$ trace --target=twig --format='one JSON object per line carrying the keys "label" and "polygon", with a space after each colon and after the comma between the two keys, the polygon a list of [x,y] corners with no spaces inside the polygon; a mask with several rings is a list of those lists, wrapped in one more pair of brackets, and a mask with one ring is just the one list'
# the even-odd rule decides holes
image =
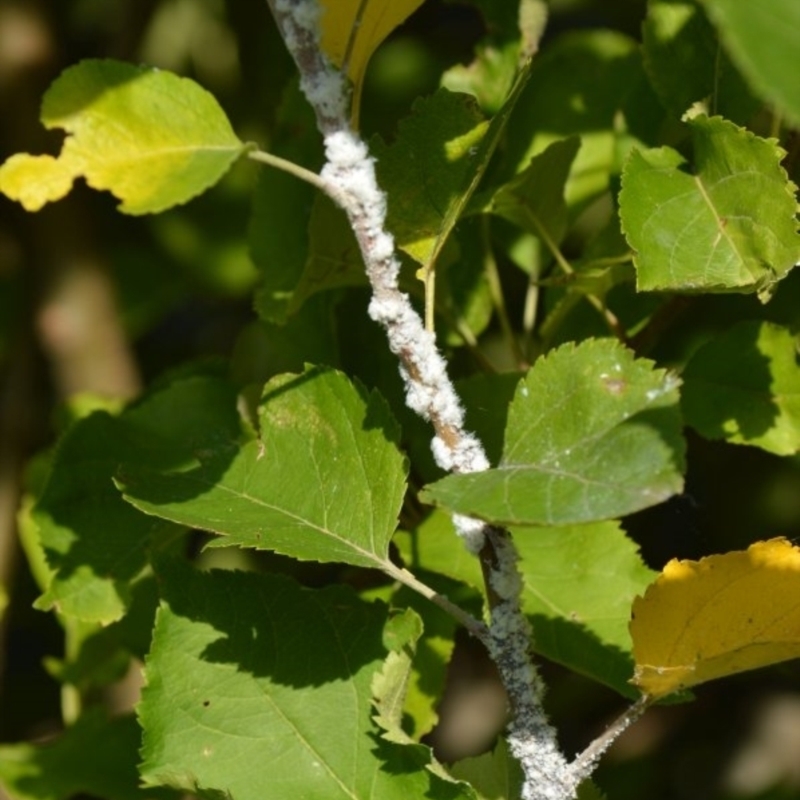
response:
{"label": "twig", "polygon": [[488,641],[489,632],[487,626],[475,618],[463,609],[421,581],[408,570],[394,565],[390,561],[388,566],[384,567],[383,571],[388,575],[432,602],[456,619],[469,633],[486,645]]}
{"label": "twig", "polygon": [[577,785],[589,776],[594,770],[600,758],[616,739],[632,724],[640,718],[653,701],[649,697],[643,696],[626,710],[570,764],[570,770]]}

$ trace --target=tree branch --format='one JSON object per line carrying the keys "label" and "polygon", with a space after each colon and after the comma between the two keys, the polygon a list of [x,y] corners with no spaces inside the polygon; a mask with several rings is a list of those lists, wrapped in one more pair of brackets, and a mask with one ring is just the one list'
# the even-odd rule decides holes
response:
{"label": "tree branch", "polygon": [[[319,10],[316,0],[267,0],[286,44],[300,71],[302,89],[315,112],[324,141],[327,161],[320,174],[326,192],[343,208],[358,242],[373,293],[368,314],[386,330],[389,346],[398,359],[408,407],[433,424],[435,435],[431,446],[438,465],[447,471],[457,473],[480,472],[490,467],[480,440],[464,429],[464,410],[447,372],[446,362],[436,347],[434,334],[428,330],[398,285],[400,266],[392,236],[386,229],[386,196],[377,183],[373,160],[360,136],[350,128],[348,116],[348,88],[341,73],[328,62],[318,46]],[[572,800],[576,791],[567,761],[559,749],[555,732],[548,722],[541,704],[543,686],[530,656],[531,629],[520,607],[522,580],[517,569],[518,555],[508,532],[477,520],[454,514],[454,528],[472,552],[481,556],[491,614],[487,646],[499,669],[514,711],[507,741],[526,772],[522,800]]]}

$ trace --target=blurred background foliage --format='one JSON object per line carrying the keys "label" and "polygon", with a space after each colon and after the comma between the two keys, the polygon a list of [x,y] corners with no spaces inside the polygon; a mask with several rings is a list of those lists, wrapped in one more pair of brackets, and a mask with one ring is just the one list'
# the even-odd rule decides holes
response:
{"label": "blurred background foliage", "polygon": [[[61,655],[61,630],[53,618],[30,608],[38,590],[18,544],[16,510],[25,482],[34,485],[42,465],[30,457],[50,445],[74,412],[76,395],[130,399],[157,376],[192,359],[229,358],[242,385],[314,361],[337,364],[399,398],[394,366],[367,325],[364,292],[316,296],[286,328],[259,321],[252,302],[260,277],[249,256],[247,231],[258,167],[242,162],[213,190],[189,204],[155,217],[130,218],[117,214],[112,197],[79,187],[66,199],[31,216],[0,196],[0,587],[6,586],[11,603],[3,621],[0,661],[0,742],[48,736],[59,724],[59,686],[44,666]],[[192,77],[216,95],[241,138],[257,141],[263,149],[304,135],[278,116],[294,72],[264,3],[255,0],[0,0],[0,161],[18,150],[54,152],[60,139],[38,123],[38,103],[47,86],[66,66],[86,57],[109,57],[150,64]],[[596,778],[610,798],[664,800],[786,800],[800,797],[800,667],[792,663],[704,686],[693,702],[654,709],[608,754]],[[688,558],[737,548],[777,534],[800,540],[800,458],[777,458],[759,450],[705,441],[689,432],[687,492],[663,506],[626,519],[626,527],[654,569],[673,556]],[[369,68],[362,106],[362,130],[389,141],[416,99],[437,89],[444,71],[468,60],[485,31],[481,15],[472,4],[429,0],[379,50]],[[473,646],[463,642],[454,668],[435,742],[446,759],[486,746],[502,715],[502,699],[490,668]],[[568,753],[582,748],[620,708],[620,700],[608,690],[547,664],[548,703]],[[707,296],[688,302],[646,354],[665,364],[681,363],[706,335],[752,313],[753,297]],[[543,51],[567,31],[609,29],[639,40],[647,4],[641,0],[552,0]],[[798,277],[786,279],[765,315],[790,325],[798,322]],[[519,315],[526,278],[508,258],[498,264],[509,306]],[[590,311],[572,314],[549,343],[604,332]],[[341,577],[324,568],[262,556],[312,585]],[[594,231],[590,215],[564,245],[579,253]],[[467,373],[474,365],[462,350],[450,352],[456,373]],[[484,336],[483,358],[494,360],[495,321]],[[462,714],[461,705],[472,707],[472,723]],[[541,306],[556,303],[544,289]],[[477,731],[463,744],[458,733]]]}

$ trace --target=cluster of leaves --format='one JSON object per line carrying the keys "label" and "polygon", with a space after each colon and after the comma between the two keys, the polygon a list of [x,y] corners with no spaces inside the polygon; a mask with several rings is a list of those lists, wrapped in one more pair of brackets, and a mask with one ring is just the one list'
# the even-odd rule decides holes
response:
{"label": "cluster of leaves", "polygon": [[[800,97],[792,66],[800,44],[800,9],[794,1],[650,0],[641,44],[612,31],[573,32],[549,41],[534,58],[545,15],[541,2],[524,0],[519,7],[476,0],[488,28],[472,64],[447,70],[439,90],[417,102],[390,142],[371,140],[409,293],[427,305],[441,344],[459,362],[484,367],[459,382],[470,425],[485,443],[494,467],[481,474],[442,476],[427,452],[430,433],[403,406],[395,365],[366,316],[360,253],[343,214],[312,187],[281,171],[263,171],[253,201],[248,243],[261,277],[254,303],[262,322],[243,333],[232,367],[184,365],[121,411],[97,409],[72,423],[48,458],[47,477],[32,488],[20,522],[43,591],[36,607],[56,613],[70,641],[68,658],[52,667],[59,680],[85,693],[118,677],[132,656],[146,660],[146,684],[136,718],[109,720],[86,710],[54,745],[0,747],[0,779],[13,797],[140,796],[137,784],[212,797],[513,798],[519,779],[503,748],[444,770],[419,742],[432,728],[457,625],[439,609],[416,601],[400,582],[307,589],[282,574],[193,569],[183,556],[191,530],[212,532],[209,548],[245,548],[379,572],[399,581],[399,564],[479,614],[482,596],[480,567],[449,530],[449,513],[469,515],[508,527],[521,554],[524,610],[533,623],[535,652],[631,697],[659,697],[715,677],[795,657],[800,644],[786,605],[800,585],[798,551],[780,539],[701,563],[672,562],[656,581],[618,520],[683,491],[685,424],[704,436],[788,456],[800,451],[796,314],[770,302],[800,258],[796,194],[779,140],[800,124]],[[195,83],[168,73],[111,61],[85,61],[65,71],[43,99],[41,122],[67,132],[60,156],[18,154],[0,167],[0,189],[32,211],[67,194],[76,178],[118,197],[122,213],[149,215],[188,201],[219,181],[236,159],[259,151],[239,139],[215,99]],[[355,82],[355,120],[368,59],[378,45],[420,2],[393,3],[397,17],[382,17],[382,2],[325,2],[323,47]],[[687,294],[749,294],[748,316],[722,329],[705,331],[666,365],[649,359]],[[291,86],[279,111],[272,151],[314,170],[322,157],[309,112]],[[255,353],[262,340],[281,353],[264,366]],[[522,303],[499,284],[501,270],[521,289]],[[413,513],[419,499],[435,509],[423,518]],[[137,773],[137,721],[144,734]]]}

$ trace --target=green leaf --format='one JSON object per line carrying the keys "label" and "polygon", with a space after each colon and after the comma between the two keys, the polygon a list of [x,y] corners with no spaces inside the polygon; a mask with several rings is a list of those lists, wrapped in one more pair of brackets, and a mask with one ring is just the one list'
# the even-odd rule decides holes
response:
{"label": "green leaf", "polygon": [[585,779],[579,786],[577,791],[576,800],[606,800],[606,795],[589,779]]}
{"label": "green leaf", "polygon": [[[373,704],[377,713],[372,718],[382,731],[381,739],[406,747],[406,755],[412,755],[421,764],[425,764],[431,773],[448,782],[456,783],[439,762],[435,760],[429,747],[417,743],[406,731],[403,726],[407,692],[413,677],[413,665],[417,645],[423,630],[421,617],[409,608],[401,615],[396,616],[388,622],[383,639],[391,651],[388,655],[381,670],[374,677],[372,683]],[[477,800],[468,786],[462,785],[461,790],[470,797]]]}
{"label": "green leaf", "polygon": [[388,621],[384,635],[384,640],[387,644],[391,642],[390,651],[380,671],[375,674],[371,685],[373,704],[376,714],[372,717],[383,731],[383,738],[398,743],[407,743],[411,741],[409,735],[403,728],[405,702],[417,643],[423,632],[423,621],[414,610],[406,609],[403,613]]}
{"label": "green leaf", "polygon": [[796,337],[787,329],[769,322],[744,321],[705,344],[694,353],[683,373],[684,386],[682,405],[686,421],[705,437],[756,446],[779,455],[790,455],[800,451],[800,374]]}
{"label": "green leaf", "polygon": [[[371,147],[378,159],[376,167],[379,180],[389,197],[387,226],[395,236],[398,246],[421,264],[428,266],[434,262],[479,184],[505,129],[506,124],[528,80],[531,63],[530,57],[520,68],[502,107],[489,123],[483,121],[471,97],[441,90],[431,97],[414,104],[417,115],[406,120],[401,124],[396,141],[389,148],[377,142]],[[420,187],[424,187],[426,193],[421,196]]]}
{"label": "green leaf", "polygon": [[[285,242],[288,248],[286,252],[273,252],[271,256],[263,252],[256,254],[266,273],[255,303],[258,311],[265,320],[282,323],[298,312],[308,299],[318,293],[344,287],[369,286],[359,245],[344,212],[327,197],[318,193],[312,197],[300,192],[285,192],[286,208],[267,223],[270,227],[283,225],[292,229],[293,234],[276,234],[273,238],[275,244]],[[302,235],[303,244],[291,241],[299,231]],[[298,219],[308,218],[308,226],[298,225]],[[288,212],[295,213],[293,220],[288,217]],[[277,182],[271,180],[270,185],[275,189]],[[267,236],[260,239],[266,243]]]}
{"label": "green leaf", "polygon": [[[524,583],[522,596],[523,610],[531,620],[534,632],[533,647],[537,653],[578,673],[609,686],[627,698],[639,695],[628,682],[633,672],[630,636],[628,630],[631,603],[652,581],[653,573],[644,566],[633,542],[627,538],[616,520],[582,525],[537,529],[511,528],[520,557],[519,567]],[[418,528],[408,534],[397,534],[395,540],[405,561],[417,575],[425,570],[443,575],[481,590],[483,582],[479,561],[456,542],[449,516],[437,510]]]}
{"label": "green leaf", "polygon": [[[109,721],[102,712],[95,709],[82,715],[76,723],[53,741],[43,744],[23,744],[0,745],[0,782],[12,800],[68,800],[76,796],[89,796],[106,798],[110,800],[143,800],[155,794],[140,788],[137,768],[140,731],[133,716],[123,716]],[[172,793],[160,790],[155,795],[162,798],[171,797]]]}
{"label": "green leaf", "polygon": [[530,57],[536,50],[545,26],[548,8],[542,0],[523,0],[519,3],[498,3],[493,0],[470,0],[470,4],[476,6],[483,15],[488,35],[477,44],[474,61],[468,65],[458,64],[447,70],[442,77],[441,85],[453,92],[466,92],[475,96],[482,110],[492,115],[501,108],[513,84],[515,76],[521,62]]}
{"label": "green leaf", "polygon": [[780,164],[783,152],[773,141],[765,140],[722,119],[699,116],[689,122],[694,152],[692,169],[678,152],[666,147],[644,151],[633,151],[624,168],[620,205],[621,222],[629,244],[634,248],[639,290],[760,292],[765,298],[774,286],[800,259],[800,237],[797,232],[795,189]]}
{"label": "green leaf", "polygon": [[651,81],[660,99],[673,115],[680,117],[695,103],[704,102],[716,113],[743,124],[754,114],[759,104],[752,95],[742,77],[721,49],[714,29],[696,0],[650,0],[643,29],[644,61]]}
{"label": "green leaf", "polygon": [[454,777],[467,781],[475,788],[480,800],[515,800],[521,796],[524,777],[520,763],[509,752],[505,739],[500,739],[493,750],[478,756],[464,759],[453,764],[450,771]]}
{"label": "green leaf", "polygon": [[0,168],[0,191],[22,203],[31,212],[67,194],[75,178],[84,177],[92,188],[111,191],[121,201],[120,210],[130,214],[154,213],[188,201],[216,183],[245,149],[213,96],[192,81],[169,73],[110,60],[87,60],[64,71],[45,94],[40,118],[47,129],[64,129],[68,134],[59,157],[16,155]]}
{"label": "green leaf", "polygon": [[567,231],[567,208],[564,198],[564,191],[571,167],[580,148],[580,139],[576,136],[564,140],[553,142],[542,152],[532,158],[530,164],[510,182],[502,186],[495,194],[488,209],[518,225],[525,230],[534,234],[547,244],[559,244]]}
{"label": "green leaf", "polygon": [[[454,618],[411,589],[401,586],[390,597],[391,605],[396,608],[413,609],[423,622],[424,630],[414,644],[413,654],[405,684],[405,695],[403,699],[403,728],[413,740],[418,741],[433,729],[439,719],[437,708],[445,690],[447,673],[455,643],[455,637],[458,626]],[[422,566],[418,571],[415,566],[413,572],[438,593],[478,616],[482,611],[478,592],[433,573],[427,574]],[[445,538],[450,544],[451,558],[461,550],[476,563],[475,557],[467,553],[461,542],[455,539],[451,520],[443,514],[449,530],[445,532]],[[411,537],[398,532],[392,540],[403,552],[407,564],[418,564],[411,556]]]}
{"label": "green leaf", "polygon": [[34,604],[41,610],[55,609],[66,616],[107,624],[123,616],[130,600],[130,583],[146,565],[146,548],[151,535],[166,533],[167,527],[137,512],[122,501],[111,480],[121,458],[128,455],[122,435],[122,423],[104,412],[97,412],[71,426],[60,442],[49,479],[34,509],[32,521],[38,528],[40,541],[53,574],[46,591]]}
{"label": "green leaf", "polygon": [[154,577],[150,574],[133,583],[130,588],[130,603],[123,618],[106,626],[66,625],[70,644],[67,649],[69,654],[64,660],[47,658],[47,671],[60,682],[70,684],[83,693],[90,691],[121,679],[130,667],[132,657],[142,660],[149,647],[158,597],[158,593]]}
{"label": "green leaf", "polygon": [[239,443],[236,429],[220,430],[216,442],[210,442],[191,459],[180,439],[173,442],[176,454],[183,450],[185,466],[160,471],[135,464],[124,464],[118,480],[127,500],[147,513],[225,535],[226,539],[211,543],[268,549],[303,560],[344,562],[354,565],[379,568],[388,561],[388,548],[405,491],[405,462],[397,447],[398,429],[382,397],[352,384],[344,374],[325,368],[311,368],[301,375],[281,375],[266,384],[258,411],[259,437]]}
{"label": "green leaf", "polygon": [[[554,40],[534,60],[530,79],[515,108],[503,153],[503,164],[509,177],[525,169],[533,158],[553,142],[575,135],[580,136],[581,148],[574,161],[565,193],[568,206],[573,214],[608,190],[610,177],[617,169],[620,120],[623,116],[629,97],[645,83],[638,42],[613,31],[573,31]],[[637,106],[634,113],[641,114],[641,107]]]}
{"label": "green leaf", "polygon": [[429,772],[417,748],[396,746],[382,739],[371,718],[371,686],[387,655],[383,638],[387,607],[362,601],[348,588],[336,586],[317,591],[304,590],[287,577],[218,571],[196,572],[176,563],[161,568],[165,602],[158,614],[152,649],[146,664],[146,686],[138,711],[144,732],[142,776],[146,786],[164,784],[205,797],[229,796],[237,800],[284,800],[293,797],[358,800],[387,800],[426,797],[456,800],[472,796],[466,789],[443,781]]}
{"label": "green leaf", "polygon": [[676,378],[610,340],[590,340],[577,345],[564,345],[540,360],[519,385],[509,412],[503,456],[499,467],[481,473],[449,476],[423,490],[421,498],[460,513],[507,525],[562,525],[614,518],[661,502],[682,489],[683,445]]}
{"label": "green leaf", "polygon": [[231,374],[237,385],[257,384],[256,391],[269,379],[280,373],[302,371],[305,363],[321,363],[335,365],[339,359],[337,338],[328,297],[320,296],[307,304],[284,325],[256,321],[244,327],[237,338],[232,358]]}
{"label": "green leaf", "polygon": [[639,692],[628,683],[633,672],[632,645],[628,628],[632,601],[653,581],[654,573],[643,564],[636,545],[624,534],[617,521],[560,528],[512,529],[521,560],[519,565],[524,581],[522,600],[524,613],[531,619],[534,633],[534,648],[537,653],[578,673],[609,686],[625,697],[636,698]]}
{"label": "green leaf", "polygon": [[419,263],[425,265],[434,261],[452,227],[463,204],[463,197],[478,164],[479,146],[486,135],[489,126],[471,96],[440,89],[433,95],[416,101],[411,115],[400,122],[395,140],[389,147],[378,140],[372,143],[372,150],[377,160],[376,169],[381,186],[387,191],[389,199],[387,226],[394,236],[398,247]]}
{"label": "green leaf", "polygon": [[738,0],[701,0],[709,15],[718,28],[730,56],[759,93],[772,103],[796,125],[800,125],[800,79],[796,70],[797,54],[800,49],[800,5],[794,0],[764,0],[758,3],[743,3]]}

